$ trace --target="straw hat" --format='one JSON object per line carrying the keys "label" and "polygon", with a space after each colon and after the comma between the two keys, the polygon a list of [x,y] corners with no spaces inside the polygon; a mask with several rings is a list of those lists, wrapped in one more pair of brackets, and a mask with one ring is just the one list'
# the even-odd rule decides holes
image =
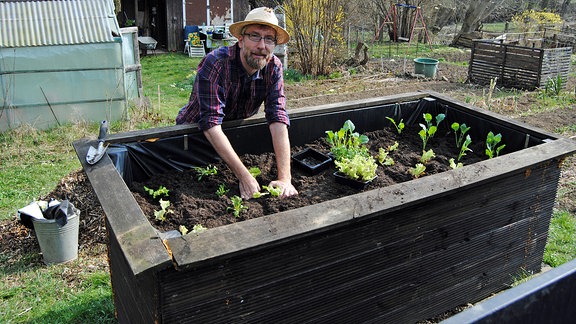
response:
{"label": "straw hat", "polygon": [[231,34],[237,38],[239,38],[242,31],[243,27],[250,25],[256,24],[268,26],[274,28],[276,32],[277,43],[278,45],[286,43],[289,41],[290,37],[286,30],[278,25],[278,19],[275,14],[273,9],[265,7],[260,7],[254,9],[248,13],[244,21],[240,21],[232,24],[228,27]]}

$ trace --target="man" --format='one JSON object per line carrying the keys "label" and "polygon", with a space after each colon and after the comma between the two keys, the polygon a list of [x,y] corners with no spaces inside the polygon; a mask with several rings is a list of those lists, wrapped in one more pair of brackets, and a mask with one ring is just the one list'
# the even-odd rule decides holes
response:
{"label": "man", "polygon": [[239,40],[235,45],[218,49],[205,56],[198,66],[198,71],[188,104],[181,109],[176,119],[177,124],[190,123],[197,123],[200,128],[217,153],[239,179],[239,187],[242,198],[249,199],[260,190],[259,184],[239,158],[221,127],[223,121],[246,118],[256,114],[263,102],[275,153],[278,173],[277,180],[271,182],[269,186],[282,188],[281,196],[286,197],[298,194],[291,181],[290,158],[290,144],[288,134],[290,122],[285,106],[285,101],[282,64],[273,53],[275,45],[287,43],[290,37],[287,32],[278,25],[278,20],[271,8],[260,7],[250,11],[244,21],[234,23],[229,27],[230,33]]}

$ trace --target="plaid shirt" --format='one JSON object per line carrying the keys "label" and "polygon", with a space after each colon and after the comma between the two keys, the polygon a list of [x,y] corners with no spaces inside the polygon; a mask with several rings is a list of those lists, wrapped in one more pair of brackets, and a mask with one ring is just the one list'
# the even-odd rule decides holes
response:
{"label": "plaid shirt", "polygon": [[198,66],[198,71],[190,97],[189,102],[180,110],[176,119],[176,124],[197,123],[200,129],[205,130],[229,120],[242,119],[252,116],[259,111],[260,106],[264,103],[265,116],[268,123],[280,122],[290,126],[290,121],[285,108],[285,101],[282,62],[274,55],[265,67],[250,77],[243,68],[240,58],[240,49],[237,44],[229,47],[222,47],[205,56]]}

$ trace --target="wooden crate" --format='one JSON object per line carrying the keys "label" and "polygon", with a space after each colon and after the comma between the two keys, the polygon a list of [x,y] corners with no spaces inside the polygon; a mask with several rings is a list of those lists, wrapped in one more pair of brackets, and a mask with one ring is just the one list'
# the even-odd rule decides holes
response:
{"label": "wooden crate", "polygon": [[481,40],[473,41],[468,77],[469,81],[476,84],[489,85],[492,80],[496,80],[496,85],[501,86],[529,90],[544,87],[550,79],[556,82],[559,76],[565,84],[570,68],[572,47],[546,49],[511,45],[493,41]]}
{"label": "wooden crate", "polygon": [[[109,243],[110,272],[117,317],[120,323],[222,322],[289,323],[312,322],[363,322],[394,323],[424,320],[463,304],[476,302],[504,289],[520,272],[540,271],[563,158],[576,151],[575,142],[453,100],[440,94],[421,92],[293,110],[291,132],[292,145],[302,145],[323,135],[324,129],[338,129],[346,119],[354,120],[357,129],[363,132],[390,126],[386,118],[400,112],[405,119],[426,112],[447,114],[446,124],[456,120],[472,126],[471,135],[478,139],[489,130],[503,134],[509,154],[456,169],[318,204],[210,229],[205,232],[162,240],[139,207],[111,159],[107,156],[95,165],[86,165],[85,158],[88,147],[95,144],[94,138],[74,141],[74,147],[106,215]],[[223,125],[239,154],[270,149],[270,143],[262,139],[268,130],[266,120],[262,117]],[[201,134],[195,125],[169,127],[111,135],[111,143],[132,143],[149,138],[188,139]]]}

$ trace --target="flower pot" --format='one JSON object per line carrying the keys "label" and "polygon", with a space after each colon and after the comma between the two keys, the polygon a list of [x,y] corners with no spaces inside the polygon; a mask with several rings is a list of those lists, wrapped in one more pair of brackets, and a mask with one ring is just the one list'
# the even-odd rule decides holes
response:
{"label": "flower pot", "polygon": [[292,160],[296,166],[306,171],[311,174],[317,174],[322,171],[328,168],[331,164],[332,159],[328,156],[314,149],[308,147],[292,156]]}
{"label": "flower pot", "polygon": [[349,186],[353,188],[364,190],[377,176],[369,180],[364,181],[359,179],[353,179],[340,172],[337,171],[333,173],[333,174],[337,183]]}

